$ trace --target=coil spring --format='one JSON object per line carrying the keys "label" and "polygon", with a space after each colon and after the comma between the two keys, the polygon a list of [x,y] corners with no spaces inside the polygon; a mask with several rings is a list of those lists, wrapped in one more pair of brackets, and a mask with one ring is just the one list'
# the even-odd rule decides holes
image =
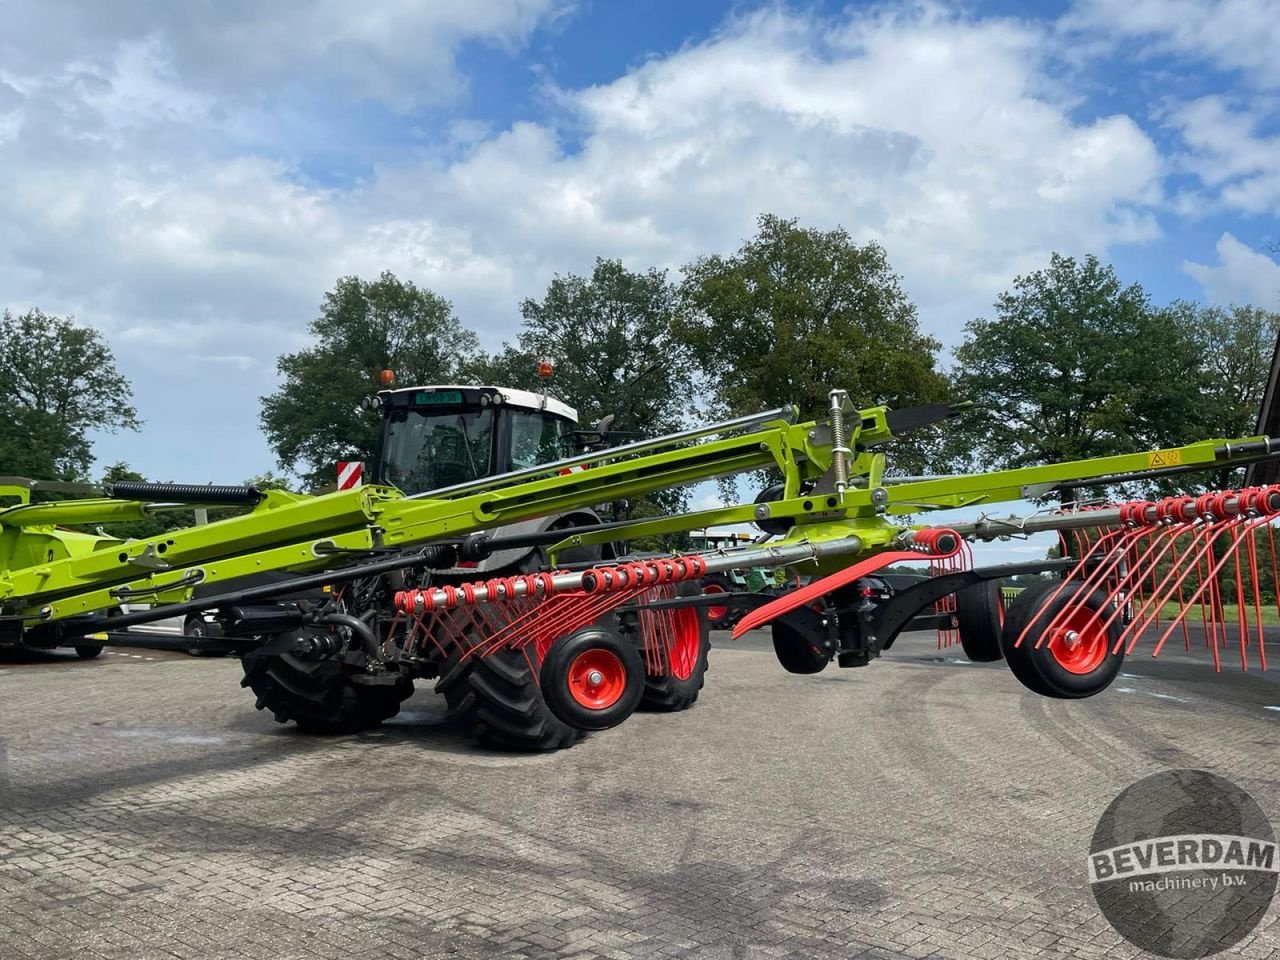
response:
{"label": "coil spring", "polygon": [[829,392],[830,404],[830,415],[832,439],[832,465],[835,476],[835,486],[837,497],[842,500],[848,485],[848,469],[847,456],[851,452],[847,446],[847,439],[844,420],[843,402],[847,395],[844,390],[833,390]]}
{"label": "coil spring", "polygon": [[244,504],[255,505],[263,499],[263,493],[256,488],[248,486],[157,483],[134,481],[117,481],[106,486],[106,493],[110,498],[126,500],[163,500],[180,503],[200,503],[224,505]]}

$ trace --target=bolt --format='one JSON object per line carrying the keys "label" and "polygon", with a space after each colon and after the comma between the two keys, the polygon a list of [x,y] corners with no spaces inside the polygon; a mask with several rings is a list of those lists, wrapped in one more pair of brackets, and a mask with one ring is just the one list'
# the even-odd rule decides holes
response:
{"label": "bolt", "polygon": [[769,518],[771,513],[770,509],[767,504],[758,504],[754,511],[756,519],[760,520]]}
{"label": "bolt", "polygon": [[600,686],[603,682],[604,678],[601,672],[597,670],[591,670],[587,675],[587,682],[589,686],[596,687]]}
{"label": "bolt", "polygon": [[1067,631],[1064,635],[1064,640],[1069,646],[1074,647],[1078,645],[1080,641],[1080,634],[1076,631]]}

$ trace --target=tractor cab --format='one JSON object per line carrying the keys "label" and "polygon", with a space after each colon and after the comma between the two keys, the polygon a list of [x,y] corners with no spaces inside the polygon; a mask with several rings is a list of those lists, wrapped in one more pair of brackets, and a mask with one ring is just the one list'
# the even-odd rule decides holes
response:
{"label": "tractor cab", "polygon": [[373,401],[382,413],[382,431],[372,467],[372,479],[375,483],[393,486],[411,496],[569,457],[575,450],[577,411],[560,401],[532,391],[486,386],[438,385],[382,390]]}

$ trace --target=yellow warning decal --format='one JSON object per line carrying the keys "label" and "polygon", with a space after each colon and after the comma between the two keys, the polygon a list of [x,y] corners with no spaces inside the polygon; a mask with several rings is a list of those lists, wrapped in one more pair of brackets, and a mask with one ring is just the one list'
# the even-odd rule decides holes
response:
{"label": "yellow warning decal", "polygon": [[1182,451],[1177,449],[1151,452],[1148,456],[1148,463],[1150,468],[1156,468],[1181,465],[1182,461]]}

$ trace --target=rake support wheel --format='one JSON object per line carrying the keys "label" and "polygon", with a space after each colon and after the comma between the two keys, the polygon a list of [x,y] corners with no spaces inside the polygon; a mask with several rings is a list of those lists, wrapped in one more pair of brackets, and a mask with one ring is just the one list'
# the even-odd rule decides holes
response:
{"label": "rake support wheel", "polygon": [[[641,709],[663,712],[674,712],[687,709],[696,701],[704,684],[710,646],[710,629],[704,608],[688,606],[653,612],[655,616],[669,618],[671,640],[667,671],[661,675],[648,674],[645,678]],[[697,596],[700,588],[695,584],[681,583],[676,592],[678,596]],[[705,581],[701,589],[705,592]]]}
{"label": "rake support wheel", "polygon": [[956,618],[961,646],[968,659],[974,662],[993,662],[1002,659],[1001,636],[1004,619],[1004,607],[1000,583],[996,580],[989,580],[956,592]]}
{"label": "rake support wheel", "polygon": [[[1124,650],[1111,653],[1122,635],[1121,617],[1111,617],[1116,610],[1103,590],[1088,590],[1080,582],[1045,581],[1024,590],[1010,606],[1006,614],[1001,640],[1005,658],[1017,679],[1034,692],[1044,696],[1061,699],[1077,699],[1093,696],[1108,687],[1123,667]],[[1056,618],[1065,611],[1064,622],[1050,628]],[[1027,635],[1015,646],[1025,630]]]}
{"label": "rake support wheel", "polygon": [[639,704],[644,691],[644,662],[635,645],[607,626],[592,623],[556,640],[545,656],[540,671],[542,694],[549,708],[564,723],[581,730],[604,730],[618,725],[628,718]]}

